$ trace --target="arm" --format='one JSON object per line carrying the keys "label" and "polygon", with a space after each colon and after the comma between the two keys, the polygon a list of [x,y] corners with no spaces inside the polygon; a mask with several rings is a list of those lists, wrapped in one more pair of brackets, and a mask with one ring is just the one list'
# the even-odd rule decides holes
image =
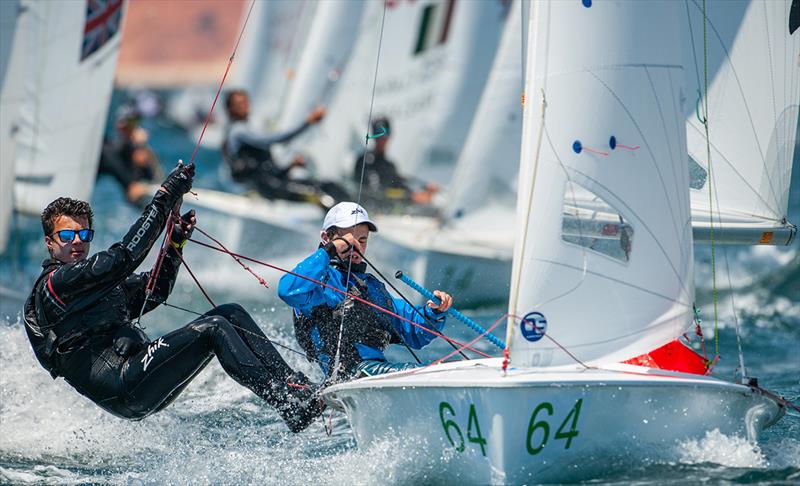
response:
{"label": "arm", "polygon": [[244,123],[232,129],[230,136],[231,140],[230,145],[233,147],[238,147],[245,144],[264,150],[268,150],[272,144],[286,142],[290,140],[301,133],[310,126],[310,123],[306,122],[291,130],[282,133],[272,134],[260,134],[248,128]]}
{"label": "arm", "polygon": [[[411,321],[424,327],[424,329],[413,325],[406,321],[393,317],[392,322],[393,326],[406,344],[415,349],[420,349],[437,337],[432,333],[425,330],[430,329],[440,333],[445,324],[447,314],[438,312],[427,306],[417,306],[413,307],[400,298],[393,299],[395,313]],[[422,313],[427,319],[423,319],[420,313]]]}
{"label": "arm", "polygon": [[109,248],[81,261],[64,265],[51,275],[49,282],[55,294],[68,305],[75,297],[104,292],[122,283],[145,258],[163,229],[168,215],[179,198],[190,189],[194,168],[191,164],[186,168],[180,168],[173,171],[140,216],[120,242],[115,243]]}
{"label": "arm", "polygon": [[[278,288],[278,296],[290,306],[299,310],[309,316],[313,308],[323,304],[334,307],[344,299],[344,294],[335,291],[305,279],[287,273],[280,280]],[[330,267],[330,256],[325,249],[321,248],[300,262],[293,270],[294,273],[308,277],[344,291],[345,289],[338,278],[338,271]]]}

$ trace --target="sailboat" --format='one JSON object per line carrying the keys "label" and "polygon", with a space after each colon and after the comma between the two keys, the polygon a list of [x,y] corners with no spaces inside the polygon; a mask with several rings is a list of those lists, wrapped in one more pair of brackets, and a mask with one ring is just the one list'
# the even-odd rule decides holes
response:
{"label": "sailboat", "polygon": [[[669,459],[682,440],[699,439],[712,430],[753,439],[785,413],[780,403],[757,388],[667,366],[643,366],[624,363],[674,341],[691,326],[693,315],[693,248],[684,108],[686,100],[680,32],[687,16],[684,2],[583,1],[532,2],[530,13],[515,245],[506,336],[508,357],[435,364],[420,369],[360,379],[328,387],[323,396],[345,409],[359,448],[388,440],[396,454],[411,454],[416,468],[427,481],[456,480],[482,484],[569,481],[600,476],[611,462],[641,464],[648,460]],[[594,239],[597,208],[616,217],[619,233]],[[621,144],[642,149],[598,155],[612,136]],[[592,194],[593,208],[582,208],[580,194]],[[564,215],[568,208],[581,208],[570,221]]]}
{"label": "sailboat", "polygon": [[0,212],[0,248],[5,247],[11,208],[23,214],[37,216],[56,195],[88,200],[93,190],[119,46],[119,31],[125,7],[123,0],[76,2],[11,0],[1,2],[0,58],[0,166],[2,205]]}

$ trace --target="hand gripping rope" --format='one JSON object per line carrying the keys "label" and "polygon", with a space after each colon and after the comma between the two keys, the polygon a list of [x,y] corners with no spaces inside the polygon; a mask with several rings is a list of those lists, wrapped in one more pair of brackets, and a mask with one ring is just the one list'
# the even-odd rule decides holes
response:
{"label": "hand gripping rope", "polygon": [[[491,342],[502,350],[506,349],[506,345],[502,340],[491,334],[485,329],[474,321],[455,309],[449,308],[446,312],[466,325],[475,332],[484,335]],[[438,304],[440,301],[433,293],[405,275],[401,271],[397,271],[395,277],[399,279],[425,297]]]}

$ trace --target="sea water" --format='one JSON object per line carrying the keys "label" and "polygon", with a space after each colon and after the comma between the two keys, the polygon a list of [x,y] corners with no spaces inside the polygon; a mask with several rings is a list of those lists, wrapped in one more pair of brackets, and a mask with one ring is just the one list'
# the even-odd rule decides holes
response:
{"label": "sea water", "polygon": [[[405,484],[424,476],[437,477],[436,471],[421,471],[412,454],[391,440],[358,450],[344,415],[329,412],[301,434],[291,434],[271,408],[228,377],[214,360],[167,410],[139,422],[126,422],[103,412],[60,379],[54,381],[36,362],[20,320],[20,307],[45,255],[37,220],[17,217],[9,251],[0,261],[0,412],[0,483],[29,484],[70,484],[93,483],[127,484],[242,483],[277,484]],[[724,379],[735,379],[738,364],[735,323],[740,327],[748,375],[758,377],[760,385],[797,402],[800,398],[800,254],[797,244],[787,248],[716,248],[718,325],[714,324],[713,294],[710,283],[710,253],[706,247],[696,249],[698,295],[709,352],[713,353],[717,341],[722,358],[714,372]],[[636,468],[612,468],[594,482],[617,484],[685,484],[707,482],[714,484],[800,484],[800,414],[791,410],[776,424],[765,431],[757,444],[711,431],[700,439],[675,444],[671,453]],[[274,288],[281,273],[256,269],[271,287],[266,289],[229,259],[190,245],[186,252],[187,260],[216,303],[240,302],[252,313],[267,335],[277,342],[290,365],[319,380],[319,371],[302,357],[292,333],[289,309],[277,299]],[[92,199],[97,235],[92,250],[101,250],[120,238],[140,211],[126,204],[114,182],[101,178]],[[152,141],[166,168],[168,161],[190,156],[193,142],[175,128],[152,125]],[[161,308],[144,317],[142,323],[153,337],[191,321],[193,316],[175,308]],[[209,305],[184,270],[169,302],[202,313]],[[215,188],[220,154],[210,150],[199,151],[197,185]],[[305,240],[292,248],[275,248],[272,262],[288,268],[313,250]],[[792,221],[800,221],[800,170],[795,169],[790,205]],[[486,325],[504,313],[502,307],[478,309],[470,315]],[[208,221],[201,212],[197,224],[215,229],[215,235],[225,241],[226,220]],[[422,352],[423,359],[435,359],[451,350],[439,341]],[[463,340],[470,333],[454,322],[448,325],[448,334]],[[388,353],[391,359],[412,360],[401,347]],[[491,352],[491,344],[482,343],[480,349]],[[269,246],[270,234],[264,234],[264,245]],[[141,268],[152,266],[152,256]]]}

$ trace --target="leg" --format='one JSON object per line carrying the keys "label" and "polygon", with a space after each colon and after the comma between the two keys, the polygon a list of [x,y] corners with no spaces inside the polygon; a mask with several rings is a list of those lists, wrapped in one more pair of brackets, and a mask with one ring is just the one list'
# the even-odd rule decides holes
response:
{"label": "leg", "polygon": [[[252,319],[240,306],[229,305],[216,308],[184,327],[155,340],[145,349],[130,357],[123,371],[123,378],[127,386],[127,404],[136,418],[141,418],[164,408],[178,395],[215,354],[226,372],[241,385],[245,386],[278,410],[292,431],[299,431],[306,427],[320,412],[314,392],[303,374],[293,372]],[[238,322],[234,325],[225,316]]]}

